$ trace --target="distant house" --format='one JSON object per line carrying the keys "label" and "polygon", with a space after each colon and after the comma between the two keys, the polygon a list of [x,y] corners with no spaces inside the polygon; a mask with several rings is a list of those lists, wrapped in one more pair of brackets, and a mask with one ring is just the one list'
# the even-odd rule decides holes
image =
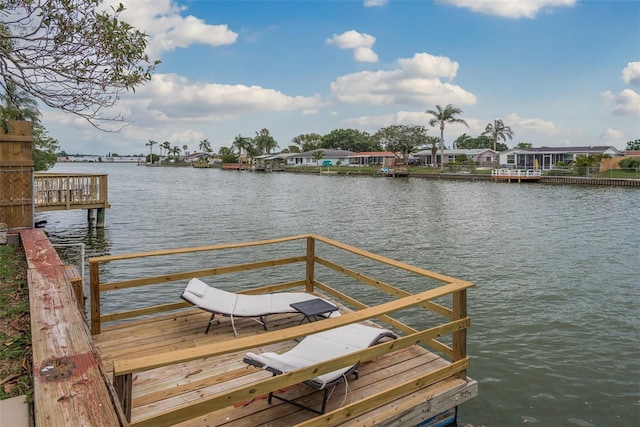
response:
{"label": "distant house", "polygon": [[[300,166],[329,166],[336,165],[339,160],[341,165],[348,165],[349,163],[350,156],[358,153],[345,150],[321,149],[309,151],[302,153],[291,153],[289,157],[286,159],[287,165]],[[318,161],[314,156],[317,151],[323,151],[323,157]]]}
{"label": "distant house", "polygon": [[283,171],[288,159],[292,154],[288,153],[279,153],[277,154],[267,154],[258,156],[253,158],[253,166],[254,170],[259,171]]}
{"label": "distant house", "polygon": [[[480,166],[491,166],[497,161],[498,153],[491,149],[456,149],[452,150],[444,150],[443,154],[444,159],[442,164],[455,161],[458,157],[465,156],[475,162]],[[437,165],[441,164],[441,153],[439,149],[437,152],[436,158],[432,160],[432,153],[430,149],[420,151],[413,154],[413,159],[417,158],[423,160],[419,163],[429,165]]]}
{"label": "distant house", "polygon": [[360,166],[377,166],[385,164],[385,159],[393,159],[395,156],[393,152],[384,151],[386,152],[361,152],[355,153],[349,156],[349,165]]}
{"label": "distant house", "polygon": [[620,151],[614,147],[610,146],[588,146],[584,147],[547,147],[522,149],[518,148],[506,151],[500,153],[499,158],[500,167],[518,169],[536,169],[536,165],[543,170],[548,170],[553,169],[556,164],[560,162],[568,165],[575,161],[578,156],[599,155],[607,154],[613,157],[623,155]]}

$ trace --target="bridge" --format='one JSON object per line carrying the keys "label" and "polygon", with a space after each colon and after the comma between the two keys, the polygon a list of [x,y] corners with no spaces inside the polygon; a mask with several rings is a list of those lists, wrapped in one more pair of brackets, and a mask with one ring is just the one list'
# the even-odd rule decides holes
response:
{"label": "bridge", "polygon": [[91,221],[93,217],[93,209],[97,209],[96,227],[104,227],[105,209],[110,207],[108,200],[108,180],[106,174],[84,174],[52,173],[34,173],[33,199],[35,212],[78,209],[87,209],[87,220]]}

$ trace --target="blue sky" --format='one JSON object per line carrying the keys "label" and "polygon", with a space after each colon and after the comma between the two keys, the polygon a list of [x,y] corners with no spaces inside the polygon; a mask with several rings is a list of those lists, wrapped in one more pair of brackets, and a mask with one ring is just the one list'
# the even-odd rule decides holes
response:
{"label": "blue sky", "polygon": [[[101,154],[147,154],[146,142],[151,139],[196,151],[199,142],[207,137],[215,151],[230,144],[237,135],[252,137],[262,128],[268,128],[281,149],[289,146],[296,135],[315,132],[322,135],[340,128],[352,128],[371,133],[393,124],[428,125],[427,109],[451,103],[462,109],[469,128],[455,124],[445,127],[445,144],[449,146],[462,133],[477,137],[489,122],[499,118],[515,132],[509,148],[522,141],[538,146],[611,145],[624,150],[626,141],[640,139],[640,1],[533,0],[529,1],[451,0],[427,1],[362,0],[306,1],[125,0],[123,19],[150,35],[148,53],[162,62],[150,83],[123,97],[117,108],[131,119],[128,127],[120,133],[103,133],[77,117],[44,109],[43,122],[67,153]],[[429,134],[439,136],[439,129],[429,128]]]}

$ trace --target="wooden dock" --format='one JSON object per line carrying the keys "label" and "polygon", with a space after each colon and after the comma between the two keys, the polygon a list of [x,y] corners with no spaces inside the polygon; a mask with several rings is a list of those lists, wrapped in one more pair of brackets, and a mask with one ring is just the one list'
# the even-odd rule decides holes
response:
{"label": "wooden dock", "polygon": [[104,227],[105,209],[110,207],[108,200],[108,178],[106,174],[78,174],[56,173],[34,173],[34,184],[33,199],[36,212],[78,209],[86,209],[88,220],[92,220],[94,208],[97,210],[97,216],[96,227]]}
{"label": "wooden dock", "polygon": [[[240,426],[275,425],[318,426],[357,425],[434,426],[456,421],[457,406],[477,395],[477,383],[465,375],[470,362],[466,352],[466,335],[471,322],[467,314],[467,290],[473,284],[379,256],[314,234],[261,241],[105,256],[90,259],[90,326],[86,325],[75,301],[81,297],[72,291],[75,274],[62,266],[41,229],[20,232],[22,238],[35,243],[28,245],[30,293],[46,288],[47,298],[38,298],[32,305],[34,356],[36,426],[120,425],[125,426]],[[267,332],[251,318],[233,318],[238,335],[234,336],[230,318],[223,318],[205,335],[209,314],[177,299],[189,278],[200,277],[218,280],[220,275],[249,275],[256,272],[264,285],[238,292],[250,294],[284,291],[304,291],[330,299],[340,307],[342,315],[301,325],[301,313],[269,315]],[[399,337],[343,356],[277,376],[243,363],[245,352],[284,351],[297,344],[298,338],[353,323],[366,323],[392,329]],[[218,251],[241,251],[244,265],[210,265],[196,271],[179,271],[140,277],[120,275],[121,281],[104,283],[99,280],[105,262],[113,272],[120,263],[142,262],[154,273],[154,262],[167,266],[167,259],[191,255],[200,260]],[[306,380],[358,362],[359,379],[351,378],[332,389],[325,414],[320,415],[280,401],[267,402],[266,395],[272,391],[308,406],[320,403],[324,394],[301,383]],[[412,283],[425,282],[415,294],[338,263],[351,256],[361,257],[415,277]],[[355,281],[389,297],[376,305],[368,305],[348,294],[353,287]],[[150,304],[148,294],[165,290],[171,285],[172,302]],[[125,292],[117,306],[120,311],[105,313],[102,298]],[[260,270],[285,268],[284,282],[264,284],[265,277],[277,278]],[[423,311],[414,324],[392,317],[407,309]],[[316,271],[332,271],[335,277],[319,280]],[[51,380],[48,367],[66,368]],[[280,254],[280,258],[264,259],[265,254]],[[300,266],[300,275],[292,274],[294,266]],[[168,263],[179,270],[182,263]],[[216,254],[215,260],[230,259]],[[271,248],[282,244],[283,250]]]}
{"label": "wooden dock", "polygon": [[507,169],[493,169],[492,172],[492,179],[496,182],[500,181],[515,182],[521,183],[522,182],[538,182],[541,180],[542,174],[540,170],[529,170]]}

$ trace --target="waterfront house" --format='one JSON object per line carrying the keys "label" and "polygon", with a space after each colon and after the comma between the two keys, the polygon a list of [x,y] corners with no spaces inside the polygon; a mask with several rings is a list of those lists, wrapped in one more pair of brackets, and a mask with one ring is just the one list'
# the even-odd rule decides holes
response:
{"label": "waterfront house", "polygon": [[349,165],[356,166],[379,166],[385,164],[385,159],[393,159],[396,157],[393,152],[386,151],[382,152],[361,152],[355,153],[349,156]]}
{"label": "waterfront house", "polygon": [[611,146],[586,146],[582,147],[551,147],[529,148],[525,149],[517,148],[499,153],[499,162],[502,168],[523,169],[536,169],[536,163],[542,170],[548,170],[553,169],[555,165],[561,162],[565,165],[568,165],[575,161],[578,156],[600,155],[621,156],[622,154],[619,150]]}
{"label": "waterfront house", "polygon": [[[320,165],[325,166],[336,166],[340,161],[340,165],[349,165],[350,156],[358,153],[346,150],[325,149],[321,148],[320,149],[299,153],[293,153],[286,159],[287,165],[294,166],[316,166]],[[314,156],[317,151],[323,151],[323,157],[317,161]]]}
{"label": "waterfront house", "polygon": [[[497,161],[498,153],[491,149],[454,149],[452,150],[444,150],[443,155],[444,159],[443,164],[455,161],[460,157],[465,156],[470,159],[471,159],[479,166],[492,166]],[[420,159],[419,163],[427,165],[437,165],[441,164],[441,153],[439,149],[437,152],[436,158],[432,160],[432,153],[430,149],[419,151],[413,154],[413,159]]]}

